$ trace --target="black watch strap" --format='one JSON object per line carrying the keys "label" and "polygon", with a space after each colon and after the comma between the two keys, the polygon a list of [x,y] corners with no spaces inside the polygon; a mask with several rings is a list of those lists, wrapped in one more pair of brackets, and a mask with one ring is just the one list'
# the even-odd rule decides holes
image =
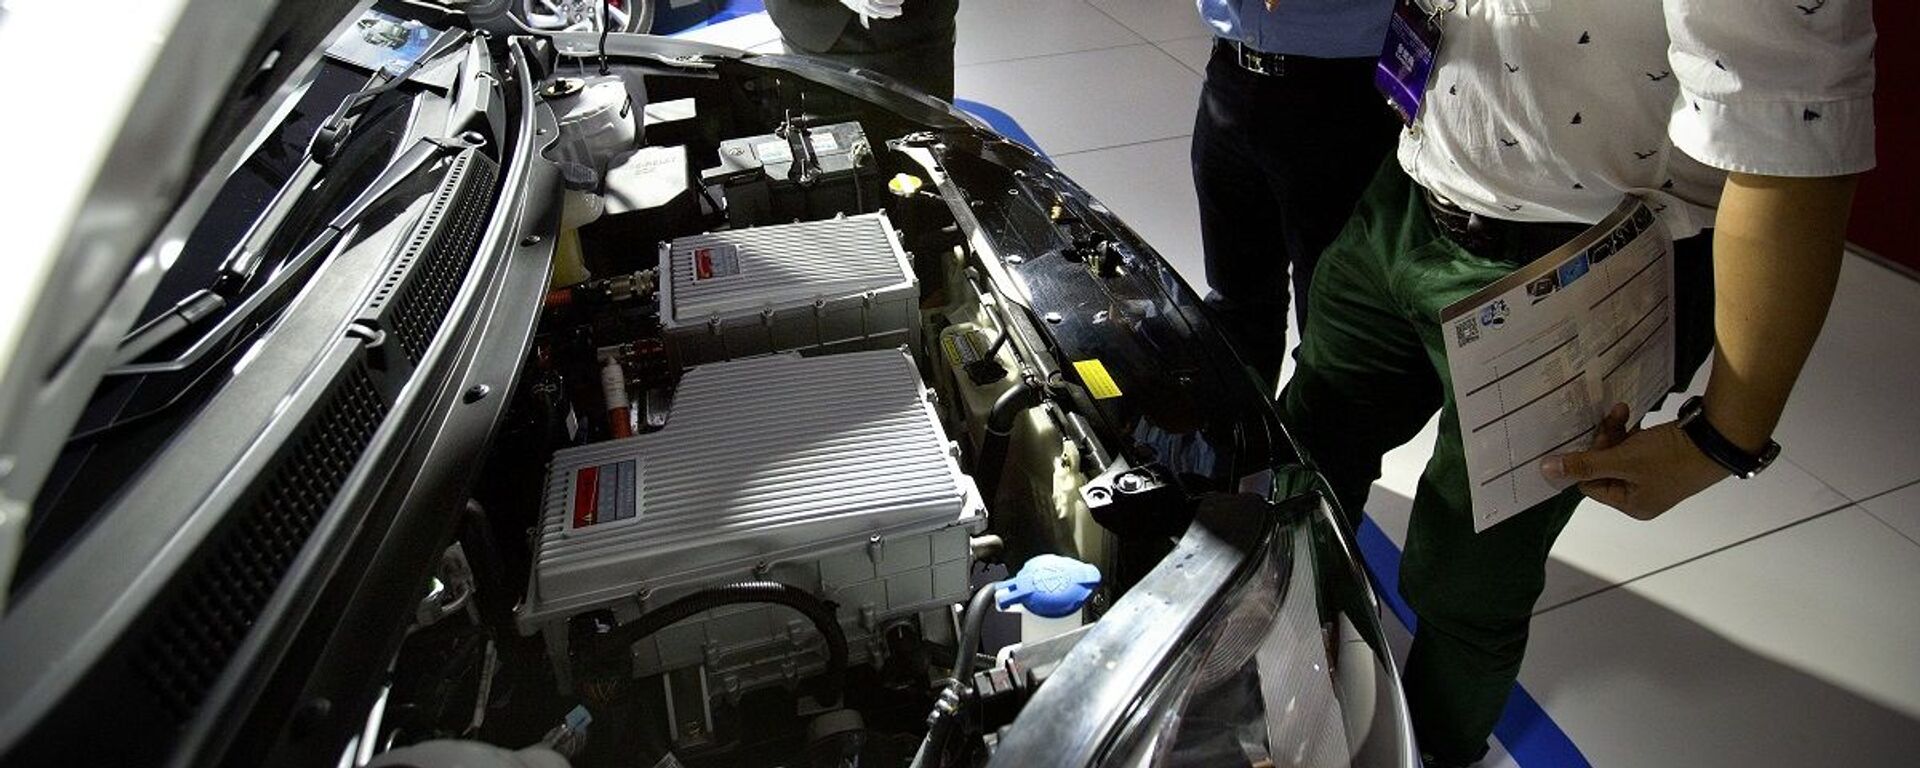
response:
{"label": "black watch strap", "polygon": [[1758,454],[1749,454],[1731,441],[1704,417],[1702,396],[1694,396],[1685,402],[1679,412],[1678,425],[1701,452],[1739,478],[1750,479],[1766,469],[1779,455],[1781,448],[1777,442],[1769,440]]}

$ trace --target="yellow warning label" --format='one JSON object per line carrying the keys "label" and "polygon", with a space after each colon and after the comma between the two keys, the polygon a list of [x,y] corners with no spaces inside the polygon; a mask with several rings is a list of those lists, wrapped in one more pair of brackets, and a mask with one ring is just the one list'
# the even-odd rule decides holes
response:
{"label": "yellow warning label", "polygon": [[1122,396],[1122,391],[1099,359],[1073,361],[1073,366],[1094,399],[1106,399]]}

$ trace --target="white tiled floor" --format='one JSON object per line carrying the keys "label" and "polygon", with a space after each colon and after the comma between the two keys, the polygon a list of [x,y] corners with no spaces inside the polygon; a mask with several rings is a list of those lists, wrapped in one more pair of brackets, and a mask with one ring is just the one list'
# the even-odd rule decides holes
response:
{"label": "white tiled floor", "polygon": [[[1596,504],[1582,507],[1556,546],[1521,681],[1595,766],[1887,766],[1920,764],[1920,562],[1920,310],[1920,284],[1859,257],[1848,257],[1832,312],[1778,433],[1787,451],[1778,466],[1752,483],[1724,483],[1652,523],[1638,523]],[[965,0],[960,17],[958,96],[1007,111],[1076,180],[1118,212],[1198,288],[1204,287],[1187,145],[1209,41],[1190,0]],[[1389,455],[1368,510],[1396,542],[1404,532],[1410,495],[1433,442],[1432,426],[1410,445]],[[1515,765],[1497,745],[1486,766]]]}
{"label": "white tiled floor", "polygon": [[1202,35],[1155,42],[1155,44],[1198,74],[1204,75],[1206,64],[1211,52],[1214,41],[1212,35]]}
{"label": "white tiled floor", "polygon": [[1920,743],[1920,665],[1913,654],[1920,613],[1912,588],[1920,582],[1920,550],[1856,508],[1849,508],[1538,616],[1522,681],[1596,766],[1882,766],[1912,765]]}
{"label": "white tiled floor", "polygon": [[1154,42],[1208,35],[1212,32],[1200,18],[1193,3],[1162,0],[1087,0],[1091,5],[1123,24],[1141,37]]}
{"label": "white tiled floor", "polygon": [[1889,526],[1916,543],[1920,543],[1920,482],[1862,503],[1862,507]]}
{"label": "white tiled floor", "polygon": [[[1060,155],[1190,135],[1200,89],[1200,77],[1162,50],[1143,40],[1134,45],[1038,56],[1030,47],[1021,51],[1027,58],[963,65],[956,68],[957,98],[990,104],[1015,117],[1048,154]],[[1179,179],[1154,179],[1155,183],[1190,182],[1185,174]],[[1059,0],[1035,4],[1054,6]],[[1089,87],[1092,82],[1112,85]],[[963,27],[961,40],[969,39]]]}
{"label": "white tiled floor", "polygon": [[964,0],[960,5],[959,22],[961,29],[956,48],[955,64],[961,66],[1137,44],[1144,41],[1125,26],[1083,2],[1062,2],[1058,0]]}

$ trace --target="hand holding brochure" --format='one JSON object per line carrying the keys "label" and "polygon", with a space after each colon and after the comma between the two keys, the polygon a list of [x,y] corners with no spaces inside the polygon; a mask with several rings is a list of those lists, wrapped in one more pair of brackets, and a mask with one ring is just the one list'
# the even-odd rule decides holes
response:
{"label": "hand holding brochure", "polygon": [[1542,477],[1537,466],[1546,456],[1588,448],[1602,417],[1616,401],[1630,406],[1629,424],[1637,421],[1659,402],[1674,381],[1673,246],[1644,200],[1630,196],[1607,218],[1565,245],[1442,311],[1441,330],[1464,443],[1476,533],[1560,492]]}

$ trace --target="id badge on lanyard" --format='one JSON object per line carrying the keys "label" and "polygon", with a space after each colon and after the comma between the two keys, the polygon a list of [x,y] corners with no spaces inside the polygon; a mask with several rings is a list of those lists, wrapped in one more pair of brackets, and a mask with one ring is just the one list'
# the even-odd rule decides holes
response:
{"label": "id badge on lanyard", "polygon": [[1419,115],[1442,39],[1441,18],[1455,7],[1455,0],[1396,0],[1382,53],[1376,65],[1375,85],[1406,126],[1411,126]]}

